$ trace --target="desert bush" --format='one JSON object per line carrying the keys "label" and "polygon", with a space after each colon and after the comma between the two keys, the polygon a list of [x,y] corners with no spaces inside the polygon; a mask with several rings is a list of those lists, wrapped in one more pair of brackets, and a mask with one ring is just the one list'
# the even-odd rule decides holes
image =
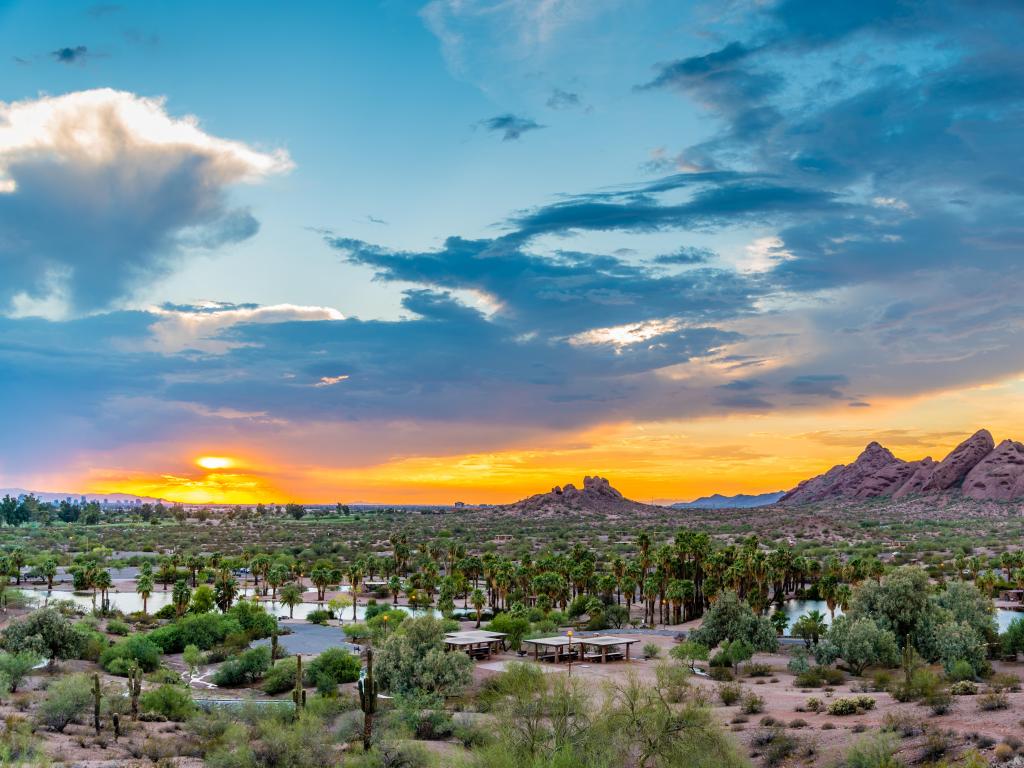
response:
{"label": "desert bush", "polygon": [[304,677],[307,684],[319,684],[320,679],[327,679],[333,686],[358,680],[361,667],[360,659],[342,648],[329,648],[312,660],[304,669]]}
{"label": "desert bush", "polygon": [[996,745],[993,751],[993,755],[996,760],[1000,762],[1008,762],[1015,757],[1016,751],[1013,747],[1004,742]]}
{"label": "desert bush", "polygon": [[770,677],[773,673],[773,669],[769,664],[757,662],[758,663],[753,662],[746,664],[745,671],[749,677]]}
{"label": "desert bush", "polygon": [[964,660],[957,660],[952,664],[947,672],[947,678],[952,681],[956,682],[963,681],[969,681],[975,679],[975,669],[970,663]]}
{"label": "desert bush", "polygon": [[116,675],[127,676],[134,663],[145,672],[151,672],[159,666],[161,649],[158,645],[145,636],[141,635],[136,635],[120,640],[101,654],[99,663],[108,672]]}
{"label": "desert bush", "polygon": [[719,684],[717,691],[718,696],[724,706],[731,706],[737,703],[743,694],[743,688],[737,683],[726,682]]}
{"label": "desert bush", "polygon": [[224,687],[235,687],[245,685],[256,681],[263,677],[270,667],[270,649],[264,646],[260,646],[246,651],[237,657],[228,660],[216,671],[212,679],[216,685]]}
{"label": "desert bush", "polygon": [[950,685],[949,691],[953,696],[974,695],[977,693],[978,687],[972,680],[961,680]]}
{"label": "desert bush", "polygon": [[988,681],[989,686],[994,690],[999,691],[1004,691],[1017,692],[1021,690],[1020,679],[1016,674],[1003,672],[992,675]]}
{"label": "desert bush", "polygon": [[15,654],[0,652],[0,691],[15,693],[40,660],[40,655],[30,651],[23,651]]}
{"label": "desert bush", "polygon": [[922,703],[931,709],[932,713],[937,716],[945,714],[949,711],[952,705],[952,695],[947,691],[940,690],[930,694],[922,699]]}
{"label": "desert bush", "polygon": [[839,698],[832,701],[828,706],[827,710],[830,715],[838,716],[855,715],[873,709],[875,705],[875,700],[867,696],[856,696],[858,697]]}
{"label": "desert bush", "polygon": [[178,722],[187,720],[195,710],[195,705],[188,690],[179,685],[164,684],[157,688],[144,692],[140,698],[140,704],[143,712],[155,712],[169,720]]}
{"label": "desert bush", "polygon": [[326,625],[328,621],[334,618],[333,612],[325,609],[316,609],[308,613],[307,620],[311,623],[321,625]]}
{"label": "desert bush", "polygon": [[740,702],[741,711],[747,714],[756,714],[762,712],[764,708],[765,702],[764,698],[751,691],[748,691],[742,695]]}
{"label": "desert bush", "polygon": [[90,676],[83,674],[76,674],[57,679],[48,687],[46,697],[39,709],[39,721],[44,725],[60,733],[69,725],[84,714],[93,701],[93,682]]}
{"label": "desert bush", "polygon": [[891,736],[882,733],[869,737],[863,737],[848,749],[845,760],[845,768],[901,768],[903,763],[895,757],[896,745]]}
{"label": "desert bush", "polygon": [[994,690],[978,696],[977,703],[979,711],[991,711],[1004,710],[1009,707],[1009,701],[1007,695],[1001,691],[994,691]]}
{"label": "desert bush", "polygon": [[130,630],[130,626],[124,621],[117,619],[112,619],[107,623],[106,630],[108,633],[122,636],[129,634]]}

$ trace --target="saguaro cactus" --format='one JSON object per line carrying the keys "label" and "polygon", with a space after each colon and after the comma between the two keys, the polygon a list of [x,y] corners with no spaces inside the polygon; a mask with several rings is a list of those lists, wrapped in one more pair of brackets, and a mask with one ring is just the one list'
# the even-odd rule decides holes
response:
{"label": "saguaro cactus", "polygon": [[306,701],[305,692],[302,686],[302,657],[300,653],[297,655],[296,676],[292,696],[297,715],[300,708],[305,707]]}
{"label": "saguaro cactus", "polygon": [[361,708],[364,715],[363,740],[364,751],[368,751],[371,746],[373,718],[376,711],[378,691],[373,675],[373,650],[367,649],[367,675],[358,681],[358,690]]}
{"label": "saguaro cactus", "polygon": [[96,734],[99,735],[101,730],[101,723],[100,719],[101,711],[101,688],[98,674],[93,674],[93,689],[94,711],[93,713],[94,727]]}
{"label": "saguaro cactus", "polygon": [[272,662],[277,660],[279,657],[279,652],[278,635],[276,629],[271,636],[271,658]]}
{"label": "saguaro cactus", "polygon": [[141,680],[142,676],[141,669],[137,664],[131,669],[128,684],[131,707],[131,715],[133,721],[138,719],[139,705],[139,697],[141,693]]}
{"label": "saguaro cactus", "polygon": [[114,738],[115,742],[118,740],[121,734],[120,731],[120,719],[119,714],[115,712],[111,715],[114,732]]}

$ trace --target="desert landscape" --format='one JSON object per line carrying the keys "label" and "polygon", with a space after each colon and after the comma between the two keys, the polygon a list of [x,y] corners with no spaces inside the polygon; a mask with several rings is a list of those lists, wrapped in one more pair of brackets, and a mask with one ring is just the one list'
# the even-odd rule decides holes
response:
{"label": "desert landscape", "polygon": [[[903,462],[873,442],[852,462],[800,483],[772,506],[677,510],[628,500],[604,477],[590,476],[504,506],[419,509],[245,506],[216,510],[159,504],[103,510],[97,521],[84,506],[5,497],[0,508],[11,523],[24,516],[43,524],[2,530],[5,614],[0,625],[0,669],[7,679],[5,748],[23,760],[62,765],[360,765],[375,759],[406,765],[544,765],[570,758],[586,765],[659,760],[699,748],[703,765],[1013,765],[1022,760],[1024,613],[1024,498],[979,498],[982,478],[1015,483],[1014,442],[997,449],[981,430],[940,461]],[[635,736],[610,747],[603,727],[611,723]],[[930,477],[911,493],[902,491],[924,467]]]}

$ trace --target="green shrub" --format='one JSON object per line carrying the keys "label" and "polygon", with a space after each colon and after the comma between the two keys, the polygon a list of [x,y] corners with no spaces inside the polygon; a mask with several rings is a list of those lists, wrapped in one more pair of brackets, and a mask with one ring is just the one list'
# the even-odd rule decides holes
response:
{"label": "green shrub", "polygon": [[360,659],[342,648],[329,648],[317,656],[305,667],[304,676],[308,684],[317,684],[320,678],[325,678],[335,685],[357,681],[361,670],[361,663]]}
{"label": "green shrub", "polygon": [[869,737],[865,737],[855,743],[848,749],[845,760],[845,768],[902,768],[903,764],[895,755],[896,749],[896,743],[892,736],[882,733]]}
{"label": "green shrub", "polygon": [[740,703],[741,711],[747,714],[756,714],[762,712],[764,708],[765,702],[764,698],[751,691],[747,691],[741,698]]}
{"label": "green shrub", "polygon": [[297,665],[296,657],[288,657],[278,661],[275,665],[266,672],[263,683],[262,690],[269,695],[275,695],[294,689]]}
{"label": "green shrub", "polygon": [[961,680],[951,685],[949,691],[953,696],[975,695],[978,689],[977,685],[971,680]]}
{"label": "green shrub", "polygon": [[264,646],[260,646],[246,651],[237,657],[230,659],[222,664],[211,679],[216,685],[224,687],[236,687],[252,683],[263,677],[270,667],[270,649]]}
{"label": "green shrub", "polygon": [[130,631],[130,627],[126,622],[116,619],[111,619],[107,624],[106,629],[108,633],[123,636],[127,635]]}
{"label": "green shrub", "polygon": [[758,663],[753,662],[746,664],[745,671],[749,677],[770,677],[773,673],[773,669],[769,664],[757,662]]}
{"label": "green shrub", "polygon": [[837,716],[843,716],[859,714],[865,711],[872,710],[875,706],[875,700],[867,696],[856,696],[858,697],[839,698],[832,701],[828,706],[827,710],[830,715]]}
{"label": "green shrub", "polygon": [[201,650],[209,650],[229,636],[235,634],[245,639],[245,634],[236,618],[216,613],[202,613],[204,614],[186,615],[179,620],[150,632],[147,637],[159,646],[164,654],[181,653],[187,645],[195,645]]}
{"label": "green shrub", "polygon": [[179,685],[171,685],[165,684],[155,689],[149,690],[143,693],[140,698],[140,704],[143,712],[155,712],[172,721],[183,721],[188,719],[195,710],[195,705],[188,690]]}
{"label": "green shrub", "polygon": [[737,703],[740,699],[743,693],[742,687],[737,683],[724,682],[719,685],[717,690],[719,698],[725,706],[731,706]]}
{"label": "green shrub", "polygon": [[307,620],[311,623],[321,625],[326,625],[328,621],[334,618],[333,612],[323,609],[316,609],[308,613]]}
{"label": "green shrub", "polygon": [[41,660],[39,655],[30,651],[24,651],[16,654],[11,654],[4,652],[0,653],[0,676],[4,683],[3,692],[17,692],[18,688],[33,669]]}
{"label": "green shrub", "polygon": [[85,674],[77,674],[57,679],[48,687],[46,698],[40,706],[38,713],[39,721],[44,725],[60,733],[69,725],[83,715],[93,702],[93,682],[90,676]]}
{"label": "green shrub", "polygon": [[226,615],[227,619],[236,621],[249,640],[253,640],[270,637],[277,628],[277,621],[275,617],[269,614],[263,606],[255,602],[244,600],[240,600],[229,609]]}
{"label": "green shrub", "polygon": [[100,665],[111,674],[126,675],[134,661],[145,672],[151,672],[159,666],[160,660],[160,647],[146,636],[140,635],[135,635],[120,640],[101,654],[100,659]]}
{"label": "green shrub", "polygon": [[975,671],[972,665],[968,662],[964,660],[957,660],[951,666],[946,676],[951,680],[955,682],[973,680],[975,677]]}

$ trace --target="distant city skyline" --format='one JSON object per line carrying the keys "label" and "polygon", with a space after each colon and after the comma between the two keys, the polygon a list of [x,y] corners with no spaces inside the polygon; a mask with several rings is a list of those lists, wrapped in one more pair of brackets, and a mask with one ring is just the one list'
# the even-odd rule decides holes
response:
{"label": "distant city skyline", "polygon": [[980,426],[1001,438],[1024,438],[1024,331],[1019,298],[1024,287],[1024,158],[1019,148],[1024,106],[1024,6],[1007,0],[839,3],[828,8],[806,1],[665,4],[646,0],[451,0],[287,4],[130,2],[106,4],[0,0],[0,411],[8,438],[0,452],[0,486],[135,494],[185,502],[346,501],[441,504],[506,502],[600,473],[631,499],[664,501],[778,490],[854,457],[875,438],[904,458],[942,455]]}

